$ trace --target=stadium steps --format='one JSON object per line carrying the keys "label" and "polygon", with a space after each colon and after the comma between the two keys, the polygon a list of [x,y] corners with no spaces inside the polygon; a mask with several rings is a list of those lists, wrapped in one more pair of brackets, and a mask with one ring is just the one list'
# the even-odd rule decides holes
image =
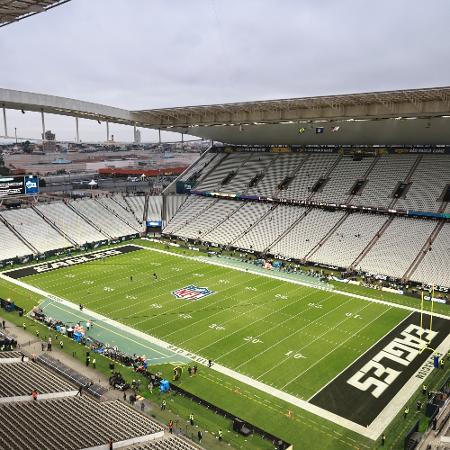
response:
{"label": "stadium steps", "polygon": [[22,242],[29,248],[33,254],[39,254],[40,252],[26,239],[18,232],[12,224],[10,224],[0,213],[0,219],[11,232]]}
{"label": "stadium steps", "polygon": [[[343,155],[339,155],[338,157],[330,167],[328,168],[327,172],[320,177],[328,180],[333,171],[339,164],[343,157]],[[311,194],[307,197],[307,201],[311,201],[312,199],[316,193],[317,192],[311,192]],[[316,182],[320,180],[318,179],[317,179]]]}
{"label": "stadium steps", "polygon": [[78,245],[75,241],[62,230],[54,223],[50,220],[37,208],[33,205],[32,208],[38,215],[54,229],[73,245],[75,247],[79,246]]}
{"label": "stadium steps", "polygon": [[349,216],[351,214],[347,211],[336,223],[326,234],[305,256],[304,260],[309,260],[319,248],[323,246],[323,245],[329,238],[341,225]]}
{"label": "stadium steps", "polygon": [[79,216],[85,221],[108,239],[113,239],[112,236],[111,236],[104,231],[99,228],[96,224],[83,214],[80,212],[70,204],[70,202],[66,205],[70,208]]}
{"label": "stadium steps", "polygon": [[[409,171],[404,180],[401,181],[404,183],[409,183],[415,171],[419,165],[422,160],[423,156],[420,153],[412,165]],[[393,208],[399,199],[397,198],[393,198],[389,205],[389,208]]]}
{"label": "stadium steps", "polygon": [[444,213],[446,210],[449,203],[447,202],[442,202],[442,203],[438,210],[438,213]]}
{"label": "stadium steps", "polygon": [[423,159],[423,155],[421,154],[419,154],[417,158],[413,164],[411,168],[404,181],[406,183],[410,182],[411,179],[415,171],[422,160]]}
{"label": "stadium steps", "polygon": [[270,251],[270,249],[274,247],[280,241],[289,233],[290,233],[293,228],[297,226],[297,224],[307,216],[312,209],[313,208],[309,208],[304,211],[285,231],[280,235],[269,245],[264,249],[264,253],[266,253]]}
{"label": "stadium steps", "polygon": [[[364,174],[362,178],[362,179],[367,181],[373,169],[376,165],[380,158],[380,157],[378,154],[373,160],[372,162]],[[352,194],[350,194],[348,198],[346,200],[345,204],[350,204],[353,199],[356,196]],[[364,186],[359,194],[359,195],[363,192],[364,188]],[[355,182],[357,181],[356,179]]]}
{"label": "stadium steps", "polygon": [[[102,207],[107,210],[115,216],[121,221],[128,225],[131,228],[137,232],[141,234],[142,230],[139,230],[136,226],[131,224],[123,217],[114,210],[106,205],[99,201],[98,198],[93,199]],[[121,205],[117,202],[113,200],[120,208],[124,209],[122,205]]]}
{"label": "stadium steps", "polygon": [[443,221],[439,221],[420,251],[408,269],[403,276],[402,279],[407,280],[411,279],[411,278],[418,267],[431,247],[434,241],[443,227],[445,222]]}
{"label": "stadium steps", "polygon": [[377,232],[364,249],[353,262],[350,267],[350,268],[355,269],[362,260],[373,247],[380,237],[392,222],[394,218],[394,216],[389,216],[385,223],[381,226],[380,230]]}
{"label": "stadium steps", "polygon": [[228,246],[232,246],[246,234],[269,215],[273,210],[279,206],[278,204],[275,204],[266,212],[256,221],[252,225],[252,226],[247,229],[243,230],[235,239],[228,244]]}
{"label": "stadium steps", "polygon": [[[292,177],[290,183],[294,179],[296,175],[300,170],[304,164],[308,161],[312,154],[308,154],[305,158],[301,160],[293,170],[293,171],[288,174],[286,174],[285,179],[287,176]],[[278,186],[275,189],[273,197],[278,198],[281,191],[278,187]],[[288,187],[287,185],[286,188]]]}

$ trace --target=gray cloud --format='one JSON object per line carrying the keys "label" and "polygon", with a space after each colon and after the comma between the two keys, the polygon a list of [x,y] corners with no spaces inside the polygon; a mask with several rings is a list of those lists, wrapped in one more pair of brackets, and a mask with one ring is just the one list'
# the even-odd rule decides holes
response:
{"label": "gray cloud", "polygon": [[[0,83],[2,87],[61,95],[132,109],[289,97],[448,85],[450,69],[450,40],[448,22],[450,7],[448,0],[435,0],[427,3],[416,0],[316,0],[171,0],[74,0],[67,4],[0,30]],[[73,138],[73,124],[58,118],[55,122],[64,138]],[[13,116],[24,132],[37,134],[40,130],[28,124],[27,118]],[[100,132],[89,126],[89,137]]]}

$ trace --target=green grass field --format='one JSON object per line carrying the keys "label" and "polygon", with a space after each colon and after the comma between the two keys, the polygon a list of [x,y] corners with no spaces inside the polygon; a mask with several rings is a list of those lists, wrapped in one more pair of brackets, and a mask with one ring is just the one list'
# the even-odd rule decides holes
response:
{"label": "green grass field", "polygon": [[[308,399],[324,385],[408,315],[406,311],[281,281],[145,250],[135,252],[27,277],[21,280],[60,297],[83,305],[103,315],[159,338],[303,399]],[[195,301],[175,298],[171,292],[192,284],[208,288],[215,293]],[[158,273],[158,280],[153,279],[152,273]]]}
{"label": "green grass field", "polygon": [[[302,399],[308,399],[408,315],[406,310],[265,277],[145,249],[130,253],[21,278],[24,282],[77,304],[81,302],[89,309],[221,364]],[[315,415],[290,405],[279,399],[217,373],[200,372],[200,377],[183,380],[185,388],[293,443],[321,449],[373,448],[367,439]],[[0,279],[2,297],[17,297],[28,308],[44,298],[34,293],[27,293],[21,288]],[[171,292],[192,284],[208,288],[215,293],[195,301],[176,298]],[[358,293],[412,306],[420,306],[404,296],[381,297],[382,293],[355,287]],[[180,254],[199,255],[185,250],[171,249]],[[286,413],[290,408],[295,415],[289,419]],[[161,246],[141,241],[143,245]],[[158,280],[152,278],[156,271]],[[408,425],[403,421],[404,431]]]}

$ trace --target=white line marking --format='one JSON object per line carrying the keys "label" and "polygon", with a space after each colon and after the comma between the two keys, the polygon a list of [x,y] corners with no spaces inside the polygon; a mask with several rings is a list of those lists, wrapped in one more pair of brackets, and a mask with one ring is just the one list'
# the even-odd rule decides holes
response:
{"label": "white line marking", "polygon": [[[392,420],[400,409],[406,397],[405,389],[401,389],[390,403],[372,423],[369,427],[364,427],[349,420],[300,399],[293,395],[280,390],[221,365],[213,364],[212,369],[261,391],[272,395],[286,402],[310,412],[373,440],[377,439],[385,428]],[[189,358],[198,363],[206,366],[208,362],[205,358],[177,347],[166,342],[110,319],[92,311],[85,309],[86,312],[96,318],[161,347],[172,351],[181,356]],[[294,284],[305,285],[304,283],[254,271],[226,266],[216,262],[211,263],[192,257],[177,254],[158,249],[135,245],[140,248],[173,256],[192,260],[206,264],[218,265],[225,268],[267,277]],[[40,289],[17,280],[0,273],[0,278],[61,303],[73,309],[78,309],[75,304],[46,292]],[[331,292],[387,306],[403,309],[414,312],[419,311],[414,308],[351,293],[335,290]],[[430,362],[428,360],[405,385],[409,398],[423,381],[416,376],[425,364]],[[436,350],[442,353],[446,352],[450,345],[450,335],[445,340]],[[448,316],[440,314],[433,315],[448,320]],[[310,289],[314,289],[314,287],[307,285]]]}
{"label": "white line marking", "polygon": [[372,345],[362,354],[355,360],[352,361],[341,371],[327,383],[323,386],[310,397],[307,401],[309,402],[315,396],[329,385],[344,372],[352,365],[359,360],[362,356],[368,352],[374,347],[390,333],[395,329],[405,322],[413,313],[412,311],[408,316],[403,319],[400,323],[396,325],[390,330],[385,334],[382,336]]}
{"label": "white line marking", "polygon": [[[300,399],[291,394],[287,393],[221,365],[217,364],[213,364],[212,369],[261,391],[272,395],[293,405],[303,409],[351,430],[368,438],[375,440],[379,437],[379,432],[371,427],[364,427],[349,420]],[[85,308],[84,312],[94,318],[124,331],[177,354],[182,357],[186,357],[202,365],[207,366],[209,362],[205,358],[177,347],[159,339],[127,326]],[[72,309],[76,309],[79,307],[73,303],[16,279],[13,279],[1,273],[0,278],[30,291],[37,293],[54,301],[62,304]]]}
{"label": "white line marking", "polygon": [[[247,273],[252,273],[259,276],[271,278],[286,282],[304,286],[312,289],[329,290],[314,285],[291,279],[284,278],[271,274],[267,274],[249,269],[245,269],[222,264],[220,262],[212,261],[204,261],[200,258],[183,255],[155,248],[136,245],[143,249],[171,255],[177,257],[193,260],[201,263],[220,266],[227,269],[239,271]],[[391,302],[377,299],[361,295],[334,289],[330,289],[331,292],[345,296],[356,298],[367,301],[384,305],[389,307],[393,307],[413,312],[421,312],[419,309],[412,307]],[[448,320],[450,316],[438,313],[433,313],[433,316],[442,318]],[[423,311],[423,314],[430,315],[430,311]]]}

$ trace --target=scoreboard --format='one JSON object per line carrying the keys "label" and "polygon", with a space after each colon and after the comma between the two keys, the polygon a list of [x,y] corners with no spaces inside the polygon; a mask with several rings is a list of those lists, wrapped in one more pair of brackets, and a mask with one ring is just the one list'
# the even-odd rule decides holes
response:
{"label": "scoreboard", "polygon": [[25,176],[6,176],[0,177],[0,198],[4,198],[16,196],[30,195],[34,195],[39,193],[39,177],[31,175]]}

